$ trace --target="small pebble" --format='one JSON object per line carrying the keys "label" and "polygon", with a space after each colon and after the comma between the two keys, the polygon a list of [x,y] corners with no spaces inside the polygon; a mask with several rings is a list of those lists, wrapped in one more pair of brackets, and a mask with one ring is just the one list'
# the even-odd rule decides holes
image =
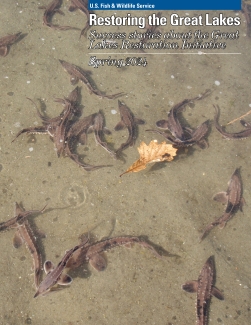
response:
{"label": "small pebble", "polygon": [[220,81],[215,80],[217,81],[214,82],[216,86],[219,86],[220,85]]}
{"label": "small pebble", "polygon": [[114,108],[113,110],[111,110],[112,115],[113,114],[117,114],[117,112]]}
{"label": "small pebble", "polygon": [[31,152],[35,149],[32,147],[30,147],[29,150]]}

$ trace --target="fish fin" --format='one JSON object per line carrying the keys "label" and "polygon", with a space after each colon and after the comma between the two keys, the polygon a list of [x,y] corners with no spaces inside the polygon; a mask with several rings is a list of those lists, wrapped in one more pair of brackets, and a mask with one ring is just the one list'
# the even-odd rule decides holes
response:
{"label": "fish fin", "polygon": [[40,294],[39,290],[37,290],[33,298],[35,298],[39,296]]}
{"label": "fish fin", "polygon": [[16,216],[24,212],[20,205],[16,202],[15,203],[15,216]]}
{"label": "fish fin", "polygon": [[244,198],[242,197],[240,201],[240,205],[239,208],[242,213],[243,211],[243,207],[246,203]]}
{"label": "fish fin", "polygon": [[59,9],[55,9],[57,10],[54,10],[54,12],[64,16],[65,15],[63,11]]}
{"label": "fish fin", "polygon": [[122,246],[126,247],[124,248],[131,249],[133,247],[133,243],[128,243]]}
{"label": "fish fin", "polygon": [[89,231],[88,233],[84,233],[79,236],[79,239],[81,243],[83,243],[88,244],[89,240]]}
{"label": "fish fin", "polygon": [[79,144],[80,142],[82,146],[83,145],[87,144],[87,132],[86,134],[85,132],[81,134],[78,140],[79,140]]}
{"label": "fish fin", "polygon": [[228,200],[228,197],[227,192],[220,192],[216,194],[215,194],[212,199],[223,204],[226,204]]}
{"label": "fish fin", "polygon": [[43,267],[46,274],[50,273],[55,267],[53,263],[50,261],[48,260],[44,262],[44,266]]}
{"label": "fish fin", "polygon": [[219,223],[219,228],[222,229],[225,227],[227,222],[226,221],[222,221],[224,222]]}
{"label": "fish fin", "polygon": [[194,280],[192,281],[186,282],[183,286],[182,284],[182,289],[186,291],[187,292],[192,293],[197,292],[198,286],[198,281]]}
{"label": "fish fin", "polygon": [[70,268],[69,269],[73,268],[76,263],[75,259],[71,257],[67,262],[66,264],[66,268]]}
{"label": "fish fin", "polygon": [[114,130],[117,131],[125,129],[125,127],[126,127],[124,122],[122,120],[119,122],[118,123],[115,127]]}
{"label": "fish fin", "polygon": [[108,129],[108,128],[104,127],[103,130],[104,134],[109,135],[113,133]]}
{"label": "fish fin", "polygon": [[104,271],[106,267],[107,264],[105,259],[102,255],[98,254],[96,254],[89,259],[90,265],[98,271]]}
{"label": "fish fin", "polygon": [[217,288],[213,286],[212,289],[211,294],[215,297],[220,300],[224,300],[224,296],[221,291]]}
{"label": "fish fin", "polygon": [[19,248],[23,243],[23,240],[19,233],[19,231],[17,230],[14,235],[13,240],[13,245],[15,248]]}
{"label": "fish fin", "polygon": [[130,143],[129,147],[133,147],[135,144],[135,140],[134,140]]}
{"label": "fish fin", "polygon": [[185,133],[186,132],[189,137],[191,137],[194,131],[193,129],[188,127],[184,127],[183,129]]}
{"label": "fish fin", "polygon": [[145,124],[145,121],[141,119],[137,118],[134,117],[134,122],[139,125]]}
{"label": "fish fin", "polygon": [[8,53],[8,47],[6,46],[1,46],[0,49],[0,56],[1,56],[5,57]]}
{"label": "fish fin", "polygon": [[211,230],[212,229],[218,224],[216,224],[212,223],[208,225],[203,232],[200,238],[200,242],[204,239]]}
{"label": "fish fin", "polygon": [[62,274],[64,275],[61,275],[57,283],[61,285],[70,285],[72,283],[73,279],[67,274]]}
{"label": "fish fin", "polygon": [[74,85],[78,83],[79,79],[79,78],[72,76],[71,75],[70,81],[72,85]]}
{"label": "fish fin", "polygon": [[195,143],[200,147],[198,148],[205,149],[209,147],[208,142],[204,139],[202,139],[197,142]]}
{"label": "fish fin", "polygon": [[87,131],[88,134],[93,132],[94,130],[94,126],[92,125],[90,126],[89,127]]}
{"label": "fish fin", "polygon": [[168,121],[163,119],[164,120],[160,120],[156,122],[156,126],[159,128],[164,129],[168,129]]}

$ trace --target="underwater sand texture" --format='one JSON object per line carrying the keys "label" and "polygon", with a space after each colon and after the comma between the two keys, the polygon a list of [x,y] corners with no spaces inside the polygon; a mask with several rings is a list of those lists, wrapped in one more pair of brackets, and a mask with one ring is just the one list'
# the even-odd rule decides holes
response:
{"label": "underwater sand texture", "polygon": [[[107,270],[99,273],[88,266],[70,273],[74,280],[70,287],[40,299],[33,299],[34,293],[31,255],[25,248],[14,249],[12,245],[13,230],[0,234],[1,255],[0,272],[1,276],[0,295],[0,324],[8,325],[17,324],[69,324],[103,325],[154,324],[163,325],[195,323],[195,296],[184,292],[180,286],[189,280],[196,279],[203,265],[209,256],[214,255],[217,275],[216,286],[224,293],[225,301],[212,300],[209,316],[209,324],[237,324],[248,325],[250,321],[250,240],[251,174],[250,170],[251,138],[238,141],[230,141],[223,139],[213,126],[208,136],[209,148],[202,150],[195,146],[180,154],[172,162],[152,166],[139,173],[118,176],[138,158],[137,148],[142,140],[147,143],[154,139],[164,141],[159,135],[144,131],[155,126],[155,121],[165,118],[172,105],[186,98],[192,98],[207,89],[213,90],[211,95],[189,107],[182,113],[183,119],[193,127],[214,116],[213,104],[219,104],[221,111],[220,123],[224,124],[248,111],[251,105],[250,90],[250,57],[251,39],[246,36],[246,26],[241,12],[240,40],[228,43],[228,52],[241,52],[241,55],[146,55],[148,62],[146,67],[130,67],[121,69],[106,66],[95,69],[88,67],[89,55],[86,37],[79,38],[79,31],[53,31],[42,24],[43,11],[36,8],[47,3],[19,1],[14,3],[2,0],[0,12],[0,28],[2,36],[20,31],[27,35],[11,47],[8,55],[1,59],[0,106],[1,153],[0,164],[0,220],[5,221],[12,217],[14,212],[14,201],[21,202],[26,209],[40,209],[47,201],[48,207],[44,213],[31,218],[32,223],[47,234],[47,238],[39,240],[43,258],[58,263],[66,250],[76,245],[80,234],[90,231],[96,240],[109,236],[132,235],[146,235],[151,242],[166,249],[171,255],[164,260],[158,260],[149,251],[136,246],[131,249],[117,248],[107,253]],[[145,120],[147,124],[138,126],[138,136],[135,146],[123,152],[125,160],[114,160],[100,146],[96,146],[93,134],[88,134],[88,145],[76,148],[86,163],[114,165],[91,172],[80,169],[70,158],[58,158],[49,137],[42,135],[28,136],[23,134],[12,143],[15,134],[23,128],[41,124],[33,104],[25,98],[30,97],[43,110],[51,117],[59,115],[62,110],[60,103],[55,103],[54,98],[63,98],[73,90],[69,77],[63,70],[58,59],[62,59],[92,71],[92,77],[99,90],[112,94],[122,91],[127,94],[120,98],[137,116]],[[245,200],[244,213],[238,212],[223,230],[216,228],[199,244],[199,238],[204,227],[222,214],[225,207],[211,199],[216,192],[225,191],[229,180],[235,168],[240,166]],[[90,94],[85,86],[80,83],[84,117],[102,108],[107,126],[111,131],[120,119],[117,100],[102,99]],[[66,16],[55,15],[52,20],[57,24],[83,28],[87,18],[78,11],[70,14],[67,10],[70,2],[64,0],[62,8]],[[127,130],[112,133],[106,140],[116,148],[128,138]],[[136,27],[94,27],[99,31],[135,31]],[[237,131],[242,128],[236,123],[228,127],[228,131]],[[228,27],[220,30],[234,31],[238,28]],[[188,27],[179,27],[176,31],[186,31]],[[169,30],[171,26],[164,26],[161,31]],[[145,54],[135,51],[135,57]],[[117,54],[118,59],[129,56]],[[97,12],[104,17],[107,12]],[[204,31],[212,28],[200,27]],[[109,55],[99,54],[105,58]]]}

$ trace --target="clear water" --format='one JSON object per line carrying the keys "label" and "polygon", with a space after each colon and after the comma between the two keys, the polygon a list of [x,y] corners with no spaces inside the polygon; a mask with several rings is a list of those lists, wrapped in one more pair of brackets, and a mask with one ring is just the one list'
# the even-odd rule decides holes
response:
{"label": "clear water", "polygon": [[[172,105],[186,98],[192,98],[210,88],[213,94],[187,108],[182,117],[193,127],[214,116],[213,103],[221,107],[221,123],[225,124],[250,110],[250,55],[251,39],[246,36],[246,25],[244,17],[240,11],[242,22],[240,27],[221,28],[222,31],[240,31],[240,39],[228,42],[227,51],[242,54],[230,55],[149,55],[135,51],[134,56],[146,57],[148,62],[146,67],[119,68],[106,66],[95,69],[88,67],[89,55],[86,37],[79,40],[79,31],[56,31],[42,25],[43,11],[37,8],[45,3],[21,1],[17,2],[2,0],[0,11],[1,36],[22,31],[26,36],[11,47],[9,55],[1,58],[0,89],[1,134],[0,213],[2,221],[8,220],[14,214],[14,201],[21,202],[26,209],[40,209],[48,202],[48,209],[44,214],[31,217],[31,224],[47,233],[47,238],[38,241],[44,258],[58,263],[66,250],[77,244],[79,235],[89,230],[96,241],[108,236],[133,235],[145,235],[152,242],[169,252],[170,256],[164,260],[158,260],[148,251],[136,246],[131,249],[117,248],[107,253],[107,270],[99,273],[88,266],[71,273],[74,280],[70,287],[42,298],[33,299],[34,292],[31,256],[24,246],[17,250],[12,247],[13,230],[0,235],[1,250],[0,324],[68,324],[121,324],[154,324],[163,325],[195,323],[195,295],[182,291],[181,285],[188,280],[197,279],[202,266],[210,255],[214,255],[217,269],[216,285],[225,295],[224,302],[212,297],[210,308],[210,324],[250,324],[250,220],[249,216],[251,184],[250,179],[251,138],[236,142],[224,140],[212,125],[208,138],[209,147],[203,150],[195,146],[186,151],[180,151],[173,162],[156,165],[138,173],[118,176],[138,158],[137,147],[142,140],[148,143],[153,139],[163,140],[160,136],[144,131],[154,127],[157,120],[165,118]],[[100,147],[96,145],[92,134],[89,135],[88,145],[77,150],[84,155],[84,161],[91,164],[112,164],[112,167],[100,169],[89,173],[81,169],[68,158],[57,158],[53,145],[48,136],[39,135],[28,137],[22,134],[15,142],[11,142],[17,132],[23,128],[42,124],[34,107],[25,97],[33,99],[40,108],[40,98],[49,116],[57,116],[63,108],[53,99],[68,96],[73,87],[57,59],[62,59],[90,70],[98,89],[110,94],[122,91],[126,94],[121,98],[135,115],[146,120],[145,126],[139,126],[138,138],[135,147],[124,150],[124,161],[115,161]],[[215,228],[201,244],[198,239],[204,227],[222,214],[224,207],[211,200],[214,193],[227,190],[227,183],[235,168],[240,166],[243,183],[243,193],[246,203],[243,214],[239,211],[223,230]],[[117,100],[100,99],[80,84],[84,117],[102,108],[107,126],[111,131],[120,119]],[[64,1],[62,8],[66,16],[54,15],[54,23],[82,28],[87,18],[78,11],[70,14],[67,10],[69,2]],[[127,130],[113,133],[107,140],[117,148],[127,137]],[[98,32],[135,31],[137,27],[97,27]],[[239,121],[227,127],[232,132],[240,130]],[[178,32],[196,29],[188,27],[175,27]],[[173,28],[169,25],[159,29],[162,33]],[[113,57],[124,58],[129,56],[118,52]],[[212,31],[213,27],[200,27],[205,31]],[[108,58],[107,54],[100,53],[99,58]],[[233,11],[224,14],[235,16]],[[145,16],[149,12],[137,12]],[[190,11],[190,16],[197,14]],[[108,13],[98,12],[104,16]]]}

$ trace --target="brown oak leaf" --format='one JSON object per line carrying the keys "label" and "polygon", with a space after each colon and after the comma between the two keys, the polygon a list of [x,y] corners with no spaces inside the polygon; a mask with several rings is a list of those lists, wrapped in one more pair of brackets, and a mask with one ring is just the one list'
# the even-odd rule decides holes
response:
{"label": "brown oak leaf", "polygon": [[147,164],[150,163],[167,161],[171,161],[176,154],[177,149],[175,148],[170,144],[166,144],[166,142],[165,141],[159,144],[158,144],[157,140],[153,140],[148,144],[150,145],[146,145],[143,141],[138,148],[138,149],[140,156],[140,158],[129,167],[125,172],[120,175],[120,177],[125,174],[131,172],[137,172],[142,170],[145,169]]}

